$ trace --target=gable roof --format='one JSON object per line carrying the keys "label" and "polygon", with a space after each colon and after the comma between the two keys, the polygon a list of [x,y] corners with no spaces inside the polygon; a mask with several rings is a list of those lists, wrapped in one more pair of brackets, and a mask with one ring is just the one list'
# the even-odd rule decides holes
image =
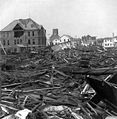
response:
{"label": "gable roof", "polygon": [[58,35],[51,35],[49,39],[50,42],[52,42],[56,39],[60,40],[60,36]]}
{"label": "gable roof", "polygon": [[63,34],[60,38],[64,37],[68,37],[70,39],[74,39],[69,35],[64,34],[64,36]]}
{"label": "gable roof", "polygon": [[30,18],[26,19],[21,19],[15,20],[9,24],[4,28],[0,31],[12,31],[14,27],[18,24],[25,30],[32,30],[41,29],[42,25],[37,24],[37,23]]}

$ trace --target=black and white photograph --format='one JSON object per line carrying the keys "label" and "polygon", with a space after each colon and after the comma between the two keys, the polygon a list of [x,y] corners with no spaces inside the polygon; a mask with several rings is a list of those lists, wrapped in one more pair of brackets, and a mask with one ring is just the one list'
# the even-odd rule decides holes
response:
{"label": "black and white photograph", "polygon": [[117,119],[117,0],[0,0],[0,119]]}

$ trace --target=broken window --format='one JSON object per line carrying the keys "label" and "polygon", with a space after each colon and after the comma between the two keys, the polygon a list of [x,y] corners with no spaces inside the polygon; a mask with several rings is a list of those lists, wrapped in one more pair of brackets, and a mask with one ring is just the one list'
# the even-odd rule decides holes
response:
{"label": "broken window", "polygon": [[28,30],[28,36],[30,36],[30,32]]}
{"label": "broken window", "polygon": [[22,31],[14,31],[14,37],[17,37],[15,38],[20,37],[25,33]]}
{"label": "broken window", "polygon": [[34,31],[32,31],[32,36],[34,36]]}
{"label": "broken window", "polygon": [[32,43],[35,44],[35,40],[34,38]]}
{"label": "broken window", "polygon": [[18,23],[14,28],[13,30],[14,32],[14,37],[17,37],[15,38],[20,37],[24,34],[24,31]]}
{"label": "broken window", "polygon": [[16,40],[14,40],[14,45],[16,45]]}
{"label": "broken window", "polygon": [[31,44],[30,39],[28,39],[28,44]]}
{"label": "broken window", "polygon": [[19,44],[19,39],[17,39],[17,44]]}
{"label": "broken window", "polygon": [[7,42],[8,45],[10,45],[9,40]]}

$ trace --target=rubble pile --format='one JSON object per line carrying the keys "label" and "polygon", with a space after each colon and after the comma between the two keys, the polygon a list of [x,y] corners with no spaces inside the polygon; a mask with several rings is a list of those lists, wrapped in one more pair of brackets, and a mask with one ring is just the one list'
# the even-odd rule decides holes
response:
{"label": "rubble pile", "polygon": [[117,53],[116,49],[110,50],[106,50],[102,48],[93,46],[91,47],[82,47],[74,49],[67,49],[57,52],[52,51],[51,47],[48,47],[36,53],[28,53],[25,55],[9,56],[5,57],[5,63],[1,65],[1,83],[2,81],[1,90],[1,97],[0,101],[1,111],[0,118],[5,119],[17,119],[15,118],[24,119],[84,119],[104,119],[109,117],[107,116],[117,116],[117,95],[116,97],[117,89],[117,84],[116,77],[117,69],[116,65],[117,57]]}

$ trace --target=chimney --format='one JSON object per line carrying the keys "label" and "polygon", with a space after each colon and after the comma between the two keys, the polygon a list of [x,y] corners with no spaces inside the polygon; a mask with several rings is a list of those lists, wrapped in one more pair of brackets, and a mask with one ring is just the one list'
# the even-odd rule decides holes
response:
{"label": "chimney", "polygon": [[58,29],[53,29],[53,35],[58,35]]}

